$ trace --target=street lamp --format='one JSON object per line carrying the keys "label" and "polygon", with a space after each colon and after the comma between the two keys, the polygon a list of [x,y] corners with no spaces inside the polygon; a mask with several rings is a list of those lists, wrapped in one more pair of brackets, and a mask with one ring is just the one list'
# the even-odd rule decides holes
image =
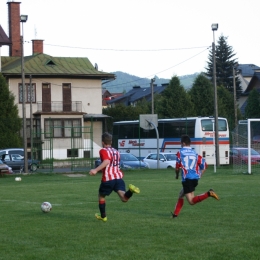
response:
{"label": "street lamp", "polygon": [[154,92],[153,83],[155,82],[155,78],[152,78],[151,81],[151,95],[152,109],[152,114],[154,114]]}
{"label": "street lamp", "polygon": [[28,17],[27,15],[21,15],[20,17],[20,21],[22,24],[21,46],[21,65],[22,83],[22,102],[23,120],[23,138],[24,156],[24,172],[27,173],[28,171],[28,167],[27,148],[27,136],[26,113],[26,90],[24,80],[25,82],[24,67],[24,53],[23,32],[23,23],[25,23],[27,21]]}
{"label": "street lamp", "polygon": [[215,23],[211,25],[213,33],[212,51],[213,55],[213,75],[214,93],[214,108],[215,126],[215,143],[216,161],[216,165],[219,166],[219,146],[218,121],[218,110],[217,93],[216,74],[216,66],[215,47],[215,30],[216,32],[218,28],[218,24],[216,23]]}

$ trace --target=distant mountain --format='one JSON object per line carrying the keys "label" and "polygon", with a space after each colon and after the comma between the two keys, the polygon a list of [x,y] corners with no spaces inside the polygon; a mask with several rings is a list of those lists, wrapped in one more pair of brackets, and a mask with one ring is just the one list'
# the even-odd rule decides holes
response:
{"label": "distant mountain", "polygon": [[[116,75],[116,79],[112,81],[108,82],[104,82],[102,83],[102,87],[106,89],[111,93],[118,93],[127,92],[133,88],[135,86],[140,86],[141,88],[150,87],[151,79],[147,78],[142,78],[122,72],[119,71],[115,72],[110,72]],[[186,90],[187,89],[191,88],[192,85],[195,79],[198,75],[200,73],[194,73],[194,74],[182,76],[179,76],[180,81]],[[163,85],[161,84],[169,83],[170,79],[167,79],[159,78],[155,76],[156,79],[154,83],[158,86]]]}

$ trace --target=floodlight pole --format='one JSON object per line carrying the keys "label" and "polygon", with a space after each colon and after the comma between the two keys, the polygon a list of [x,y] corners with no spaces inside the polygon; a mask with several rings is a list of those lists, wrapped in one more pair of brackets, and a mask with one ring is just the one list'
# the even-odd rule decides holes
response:
{"label": "floodlight pole", "polygon": [[23,27],[23,23],[27,21],[28,16],[26,15],[21,15],[20,17],[20,21],[22,24],[22,34],[20,38],[21,38],[21,65],[22,83],[22,97],[23,123],[23,139],[24,157],[24,169],[23,169],[25,173],[28,173],[28,166],[27,147],[27,134],[26,115],[26,92],[27,94],[26,89],[24,81],[25,81],[24,68],[24,50]]}
{"label": "floodlight pole", "polygon": [[215,47],[215,36],[214,32],[218,29],[218,24],[212,24],[213,38],[212,46],[213,60],[213,75],[214,93],[214,108],[215,126],[215,145],[216,161],[216,165],[219,166],[219,140],[218,121],[218,110],[217,93],[216,74],[216,66]]}

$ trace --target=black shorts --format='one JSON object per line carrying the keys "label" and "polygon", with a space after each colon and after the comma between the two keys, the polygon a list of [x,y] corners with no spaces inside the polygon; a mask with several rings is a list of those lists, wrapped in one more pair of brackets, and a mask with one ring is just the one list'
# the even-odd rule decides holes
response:
{"label": "black shorts", "polygon": [[186,179],[186,180],[182,182],[184,193],[185,194],[190,193],[195,191],[195,188],[198,184],[198,179]]}
{"label": "black shorts", "polygon": [[102,180],[99,189],[99,194],[105,196],[109,196],[112,192],[113,191],[117,192],[118,190],[125,191],[125,183],[123,179],[114,179],[114,180],[102,182]]}

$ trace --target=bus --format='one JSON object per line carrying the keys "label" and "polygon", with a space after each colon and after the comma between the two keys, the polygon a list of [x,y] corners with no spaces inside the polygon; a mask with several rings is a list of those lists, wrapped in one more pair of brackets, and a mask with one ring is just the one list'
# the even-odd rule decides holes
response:
{"label": "bus", "polygon": [[[199,154],[205,158],[208,165],[215,165],[215,133],[213,129],[214,123],[214,117],[188,117],[186,118],[158,119],[159,149],[160,152],[169,152],[176,153],[181,148],[180,139],[183,134],[189,135],[191,139],[191,147]],[[157,153],[157,139],[156,130],[146,130],[140,127],[139,126],[139,120],[135,120],[133,121],[121,121],[113,123],[113,147],[117,148],[121,152],[126,152],[131,153],[140,159],[142,159],[150,153]],[[224,165],[229,164],[229,131],[228,122],[226,118],[219,117],[218,120],[219,142],[219,164]]]}

